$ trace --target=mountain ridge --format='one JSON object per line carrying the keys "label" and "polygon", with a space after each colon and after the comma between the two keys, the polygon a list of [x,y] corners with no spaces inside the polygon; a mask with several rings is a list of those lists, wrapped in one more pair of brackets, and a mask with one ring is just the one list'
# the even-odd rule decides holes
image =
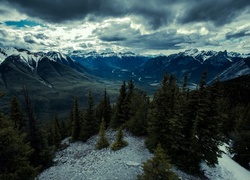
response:
{"label": "mountain ridge", "polygon": [[27,86],[30,93],[34,100],[34,105],[38,108],[45,110],[37,116],[43,116],[50,117],[56,110],[65,116],[69,113],[68,111],[72,106],[74,97],[77,97],[83,101],[82,107],[87,103],[85,99],[91,89],[97,101],[101,98],[105,87],[110,95],[112,102],[116,99],[122,81],[126,81],[133,80],[136,86],[144,90],[151,96],[159,86],[162,80],[164,73],[173,74],[177,77],[180,84],[185,73],[188,73],[188,80],[190,89],[196,88],[201,76],[204,71],[208,71],[207,82],[211,83],[216,77],[226,80],[250,73],[250,64],[246,54],[232,53],[225,52],[189,50],[166,56],[144,56],[135,54],[130,52],[126,53],[105,52],[104,54],[91,53],[86,56],[79,51],[69,55],[54,51],[44,52],[33,52],[24,49],[10,48],[6,50],[0,47],[0,91],[7,95],[2,99],[2,105],[4,112],[8,112],[11,96],[15,95],[22,99],[23,89],[24,85]]}

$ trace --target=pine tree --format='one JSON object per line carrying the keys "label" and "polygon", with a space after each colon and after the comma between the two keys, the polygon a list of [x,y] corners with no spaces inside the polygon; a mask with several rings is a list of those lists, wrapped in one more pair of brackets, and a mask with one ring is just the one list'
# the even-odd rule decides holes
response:
{"label": "pine tree", "polygon": [[171,144],[173,141],[173,137],[171,134],[171,120],[176,114],[177,101],[176,100],[179,95],[179,90],[176,81],[175,77],[172,75],[169,77],[165,74],[163,78],[161,86],[158,90],[154,95],[153,102],[152,100],[150,111],[148,125],[148,133],[149,135],[146,141],[146,145],[148,149],[152,151],[152,150],[156,148],[158,143],[162,143],[161,144],[164,149],[168,149],[171,148]]}
{"label": "pine tree", "polygon": [[90,137],[98,132],[98,121],[95,115],[94,106],[94,101],[93,96],[91,91],[89,91],[88,104],[86,112],[84,118],[83,122],[80,136],[80,140],[85,141],[87,141]]}
{"label": "pine tree", "polygon": [[[185,139],[183,146],[184,151],[181,156],[178,157],[180,163],[183,169],[189,172],[194,173],[199,172],[199,165],[201,161],[206,161],[209,165],[213,166],[217,163],[217,159],[220,155],[219,145],[221,144],[222,137],[220,131],[220,126],[222,122],[218,107],[218,95],[217,88],[211,87],[210,89],[206,87],[206,78],[207,74],[204,71],[199,85],[199,89],[192,92],[188,101],[187,107],[184,117],[186,124],[183,132]],[[189,165],[192,164],[192,166]]]}
{"label": "pine tree", "polygon": [[163,79],[162,81],[161,88],[156,91],[153,98],[153,101],[151,102],[150,111],[148,123],[148,127],[147,132],[148,130],[148,136],[145,142],[146,145],[149,150],[152,151],[157,147],[157,144],[164,140],[164,134],[166,134],[165,127],[167,126],[165,118],[166,118],[165,113],[165,106],[164,93],[165,92],[167,88],[167,84],[168,78],[166,74],[165,74]]}
{"label": "pine tree", "polygon": [[61,136],[59,126],[58,114],[56,113],[54,117],[54,125],[53,123],[54,127],[54,135],[53,140],[54,144],[57,149],[60,147],[61,141]]}
{"label": "pine tree", "polygon": [[34,115],[33,108],[30,97],[28,92],[27,87],[24,87],[24,97],[26,104],[27,113],[28,117],[28,126],[29,124],[28,131],[28,139],[32,148],[34,149],[34,151],[31,156],[30,159],[32,165],[41,169],[45,167],[52,162],[53,156],[53,150],[52,148],[48,146],[48,138],[47,133],[38,127],[37,120]]}
{"label": "pine tree", "polygon": [[118,97],[115,110],[114,117],[112,119],[111,126],[113,129],[117,129],[118,128],[124,123],[125,123],[125,117],[126,119],[125,110],[126,101],[125,100],[127,96],[127,92],[126,83],[124,80],[122,85],[121,85],[119,97]]}
{"label": "pine tree", "polygon": [[231,133],[233,134],[232,139],[232,145],[230,149],[230,151],[233,155],[234,153],[233,159],[243,166],[249,170],[250,170],[250,150],[249,152],[250,146],[250,141],[249,143],[250,135],[250,105],[247,106],[249,107],[246,107],[244,112],[238,125],[235,131],[236,132]]}
{"label": "pine tree", "polygon": [[38,133],[39,149],[38,147],[36,151],[35,149],[37,159],[37,164],[38,164],[40,169],[38,170],[43,170],[47,168],[52,165],[54,156],[55,155],[53,146],[49,146],[48,139],[48,132],[46,132],[45,128],[41,128],[43,129],[39,129]]}
{"label": "pine tree", "polygon": [[69,127],[68,124],[70,123],[68,123],[63,120],[62,122],[61,120],[61,126],[60,124],[61,129],[60,127],[60,133],[63,140],[65,138],[68,137],[69,133],[68,132]]}
{"label": "pine tree", "polygon": [[74,125],[74,109],[73,107],[70,111],[69,120],[69,125],[68,123],[69,129],[68,130],[68,134],[72,136],[73,129]]}
{"label": "pine tree", "polygon": [[127,141],[124,140],[124,137],[122,129],[120,128],[117,133],[115,142],[112,144],[111,149],[114,150],[118,150],[128,145]]}
{"label": "pine tree", "polygon": [[105,124],[106,128],[110,125],[110,124],[112,112],[112,108],[110,104],[110,100],[106,90],[106,89],[105,87],[104,96],[103,98],[97,106],[96,111],[96,115],[98,119],[99,122],[103,121],[101,120],[103,119],[106,125]]}
{"label": "pine tree", "polygon": [[105,131],[105,122],[103,119],[102,122],[100,126],[99,134],[99,138],[97,143],[96,145],[96,149],[100,149],[109,147],[110,144],[106,136]]}
{"label": "pine tree", "polygon": [[146,93],[139,89],[135,88],[133,94],[131,98],[130,109],[130,116],[131,116],[129,120],[126,124],[127,129],[133,134],[136,135],[145,135],[147,132],[147,123],[148,115],[149,103],[149,99],[146,94]]}
{"label": "pine tree", "polygon": [[29,96],[28,90],[26,86],[25,86],[23,90],[24,90],[24,97],[26,105],[26,110],[28,117],[28,140],[30,141],[31,145],[31,146],[34,150],[34,152],[31,157],[31,162],[35,167],[39,167],[40,165],[39,159],[40,145],[39,135],[38,131],[39,131],[37,123],[37,121],[34,115],[33,108],[30,97]]}
{"label": "pine tree", "polygon": [[24,115],[21,109],[20,103],[19,102],[16,96],[13,96],[11,101],[10,112],[10,118],[14,123],[14,127],[18,129],[19,130],[24,130],[24,129],[26,125]]}
{"label": "pine tree", "polygon": [[175,173],[171,171],[172,166],[170,163],[170,161],[160,144],[158,144],[156,151],[155,149],[154,157],[143,164],[143,169],[144,173],[140,175],[138,175],[137,179],[140,180],[177,180],[179,179],[177,175],[173,174]]}
{"label": "pine tree", "polygon": [[4,117],[0,112],[0,143],[1,141],[0,150],[0,179],[22,179],[20,180],[33,179],[38,174],[37,169],[30,165],[30,163],[29,159],[32,153],[33,153],[33,149],[30,147],[29,143],[26,142],[26,134],[17,130],[7,119],[8,118]]}
{"label": "pine tree", "polygon": [[76,97],[74,101],[73,116],[72,129],[72,133],[71,138],[72,136],[72,141],[76,141],[79,140],[79,136],[80,136],[82,121],[81,123],[81,113],[79,109],[78,100]]}
{"label": "pine tree", "polygon": [[135,87],[134,86],[133,80],[130,80],[128,84],[128,89],[126,95],[126,97],[124,101],[124,111],[123,109],[124,117],[124,122],[122,123],[125,123],[130,119],[132,115],[131,102],[134,92]]}

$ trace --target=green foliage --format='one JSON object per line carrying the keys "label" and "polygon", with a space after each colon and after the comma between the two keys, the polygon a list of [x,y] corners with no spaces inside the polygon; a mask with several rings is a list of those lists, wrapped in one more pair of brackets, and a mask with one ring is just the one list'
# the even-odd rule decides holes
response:
{"label": "green foliage", "polygon": [[69,128],[68,124],[70,124],[64,120],[61,121],[60,129],[60,133],[62,138],[60,139],[63,139],[69,136],[68,130]]}
{"label": "green foliage", "polygon": [[38,167],[40,171],[41,170],[51,164],[54,154],[53,148],[48,145],[48,133],[41,128],[40,129],[37,123],[37,118],[36,120],[33,110],[33,108],[29,94],[26,86],[24,89],[24,96],[26,104],[26,110],[28,118],[28,139],[30,143],[31,146],[34,150],[30,157],[31,164],[35,167]]}
{"label": "green foliage", "polygon": [[126,83],[124,80],[122,85],[121,85],[119,97],[118,97],[115,110],[114,117],[112,118],[111,125],[112,128],[115,129],[119,128],[125,121],[125,119],[127,115],[125,114],[126,110],[125,112],[126,100],[127,94],[126,90],[127,91]]}
{"label": "green foliage", "polygon": [[[185,140],[183,146],[183,153],[179,156],[179,160],[178,164],[185,170],[192,173],[199,173],[199,165],[201,161],[206,161],[210,166],[214,166],[218,162],[217,158],[220,157],[221,152],[218,145],[221,145],[222,139],[222,135],[220,131],[223,120],[223,116],[219,112],[219,102],[218,100],[220,96],[217,84],[212,85],[209,89],[205,87],[206,83],[205,81],[206,77],[206,72],[202,76],[200,83],[199,88],[191,93],[187,105],[186,110],[183,117],[187,123],[184,129]],[[192,163],[192,166],[189,164]]]}
{"label": "green foliage", "polygon": [[37,174],[37,169],[30,165],[30,163],[29,159],[32,153],[33,153],[33,149],[30,147],[29,143],[26,142],[26,134],[19,131],[9,122],[7,118],[0,114],[0,162],[1,160],[0,167],[0,179],[33,179]]}
{"label": "green foliage", "polygon": [[154,95],[153,102],[152,100],[151,105],[148,123],[148,133],[149,135],[147,140],[146,141],[146,145],[151,151],[156,148],[157,144],[160,142],[164,149],[170,149],[171,147],[171,143],[174,142],[173,135],[170,133],[172,128],[170,125],[175,126],[173,118],[177,115],[179,111],[177,112],[178,103],[177,99],[179,96],[179,91],[175,77],[172,74],[169,78],[165,73],[161,86],[161,87]]}
{"label": "green foliage", "polygon": [[105,131],[105,121],[103,120],[100,126],[99,134],[99,138],[97,143],[96,145],[96,149],[101,149],[109,147],[110,144],[106,136]]}
{"label": "green foliage", "polygon": [[110,103],[110,99],[108,95],[107,94],[106,88],[104,92],[104,96],[103,98],[97,106],[96,111],[96,115],[98,119],[99,122],[103,121],[101,120],[103,119],[106,125],[105,124],[106,129],[110,124],[112,112],[112,108]]}
{"label": "green foliage", "polygon": [[14,123],[14,127],[18,129],[19,130],[24,130],[26,124],[25,121],[24,115],[21,109],[20,103],[19,102],[16,96],[13,96],[11,101],[10,112],[10,118]]}
{"label": "green foliage", "polygon": [[145,135],[147,132],[147,123],[148,115],[149,103],[149,99],[144,91],[143,91],[139,89],[135,88],[133,93],[131,96],[130,111],[130,115],[131,117],[126,124],[126,128],[133,134],[138,136],[141,135]]}
{"label": "green foliage", "polygon": [[83,141],[87,141],[90,137],[98,132],[98,120],[95,115],[94,106],[94,101],[93,96],[91,91],[89,91],[88,104],[86,112],[84,118],[83,122],[79,139]]}
{"label": "green foliage", "polygon": [[[54,156],[55,155],[53,146],[49,146],[48,139],[48,133],[44,130],[41,128],[38,132],[37,147],[35,147],[35,150],[33,156],[32,154],[32,158],[35,163],[40,169],[38,170],[43,170],[51,165],[52,165]],[[34,160],[35,158],[35,162]]]}
{"label": "green foliage", "polygon": [[124,137],[122,129],[120,128],[117,133],[115,142],[112,144],[111,149],[113,150],[117,150],[121,149],[126,146],[128,145],[127,141],[124,140]]}
{"label": "green foliage", "polygon": [[79,140],[80,132],[81,132],[82,122],[81,117],[81,113],[79,109],[78,101],[77,97],[76,99],[75,97],[73,110],[71,114],[71,119],[72,133],[71,135],[72,141],[76,141]]}
{"label": "green foliage", "polygon": [[58,115],[56,113],[54,119],[54,125],[53,123],[54,127],[54,131],[53,136],[54,134],[53,141],[55,143],[53,143],[57,149],[60,147],[61,141],[61,136],[60,132],[59,125]]}
{"label": "green foliage", "polygon": [[155,149],[154,157],[143,164],[143,171],[144,173],[140,175],[138,175],[137,179],[140,180],[177,180],[179,179],[177,175],[174,174],[171,170],[172,166],[170,163],[170,161],[160,144],[158,144],[156,151]]}
{"label": "green foliage", "polygon": [[154,94],[154,98],[151,104],[148,126],[148,137],[146,141],[146,145],[151,151],[156,148],[157,144],[160,143],[165,151],[168,153],[173,163],[174,163],[186,171],[193,173],[199,172],[199,165],[201,161],[205,161],[212,166],[217,163],[217,159],[220,155],[219,145],[221,144],[222,138],[220,131],[224,116],[219,111],[219,104],[218,97],[220,97],[217,84],[214,85],[209,88],[206,88],[206,72],[202,76],[198,89],[190,93],[186,86],[187,82],[187,77],[184,77],[182,89],[180,89],[177,84],[176,78],[172,75],[169,76],[165,75],[162,82],[161,88]]}
{"label": "green foliage", "polygon": [[250,151],[249,153],[250,145],[250,141],[249,143],[250,135],[250,104],[246,109],[236,130],[233,134],[232,139],[232,145],[230,149],[231,153],[235,154],[234,155],[233,158],[240,164],[244,167],[250,170]]}

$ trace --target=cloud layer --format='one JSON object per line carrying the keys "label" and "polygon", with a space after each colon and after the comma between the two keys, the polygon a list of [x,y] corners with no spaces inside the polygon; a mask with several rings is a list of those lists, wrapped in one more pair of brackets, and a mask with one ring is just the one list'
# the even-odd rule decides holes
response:
{"label": "cloud layer", "polygon": [[59,23],[66,21],[77,20],[87,18],[94,20],[103,19],[111,17],[123,17],[129,15],[135,15],[141,17],[145,23],[154,28],[156,28],[176,21],[180,23],[199,22],[210,21],[217,25],[223,25],[234,20],[238,16],[245,11],[249,11],[250,1],[244,0],[188,0],[190,1],[182,0],[144,0],[143,2],[139,0],[129,0],[125,1],[121,0],[70,0],[72,1],[64,0],[58,0],[54,1],[48,0],[3,0],[6,6],[17,9],[19,11],[32,17],[37,17],[48,22]]}
{"label": "cloud layer", "polygon": [[[125,1],[121,0],[57,0],[53,1],[49,0],[2,0],[0,4],[0,35],[1,45],[13,45],[39,49],[48,49],[55,48],[59,50],[76,49],[95,50],[108,48],[120,50],[129,50],[141,52],[156,52],[160,53],[166,50],[178,50],[190,48],[213,49],[235,49],[239,51],[245,52],[249,46],[250,36],[250,26],[249,22],[250,12],[250,1],[244,0],[168,0],[129,0]],[[6,23],[7,21],[26,22],[33,22],[34,26],[24,24],[21,28],[14,25],[11,26]]]}

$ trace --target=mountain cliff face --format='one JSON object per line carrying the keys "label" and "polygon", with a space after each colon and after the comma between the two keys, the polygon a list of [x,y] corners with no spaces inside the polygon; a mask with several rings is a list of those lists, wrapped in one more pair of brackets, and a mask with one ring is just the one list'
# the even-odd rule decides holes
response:
{"label": "mountain cliff face", "polygon": [[[173,73],[181,80],[184,74],[184,73],[188,73],[189,77],[189,81],[196,84],[199,80],[202,72],[207,71],[208,75],[207,80],[210,81],[218,76],[220,79],[220,74],[227,69],[234,65],[234,64],[245,60],[245,55],[236,54],[231,53],[227,53],[227,51],[222,52],[208,51],[200,51],[202,52],[196,51],[191,52],[186,50],[184,53],[180,53],[171,55],[166,57],[161,57],[156,59],[158,62],[158,66],[160,70],[158,74],[164,74],[165,72],[169,73]],[[142,77],[145,73],[144,74],[145,70],[148,75],[151,70],[152,72],[152,64],[145,64],[145,68],[140,72]],[[146,63],[155,63],[149,61]],[[164,66],[159,65],[164,63]],[[232,77],[234,76],[232,73]],[[153,61],[155,60],[150,60]]]}
{"label": "mountain cliff face", "polygon": [[26,50],[14,49],[8,49],[8,51],[0,50],[6,54],[1,53],[5,59],[1,61],[0,68],[0,91],[5,93],[5,95],[1,100],[1,104],[4,112],[8,112],[10,99],[14,95],[18,96],[21,102],[23,103],[23,87],[27,86],[30,95],[34,105],[35,109],[43,109],[40,114],[36,114],[40,118],[45,119],[57,111],[58,111],[63,115],[67,115],[73,103],[73,98],[78,97],[80,101],[81,99],[83,107],[86,102],[85,100],[89,90],[92,90],[96,97],[101,97],[100,94],[104,91],[105,84],[99,81],[98,78],[90,74],[86,70],[86,68],[62,53],[54,52],[43,53],[43,52],[34,53]]}
{"label": "mountain cliff face", "polygon": [[97,98],[100,98],[105,86],[114,99],[123,80],[134,80],[135,84],[146,91],[151,95],[159,85],[165,72],[174,74],[178,78],[180,83],[185,73],[188,73],[189,81],[189,85],[195,87],[200,79],[202,72],[207,71],[208,73],[207,82],[212,82],[217,76],[222,80],[226,80],[250,73],[250,65],[249,60],[250,54],[242,54],[229,52],[201,51],[194,49],[167,56],[142,56],[130,52],[124,53],[106,52],[102,53],[92,52],[85,53],[81,51],[75,51],[68,53],[68,55],[57,52],[31,52],[25,49],[7,48],[0,48],[0,90],[7,95],[1,100],[6,113],[8,110],[8,105],[12,95],[17,95],[22,102],[23,87],[27,86],[31,96],[34,101],[35,108],[43,108],[44,110],[40,116],[48,115],[57,111],[62,111],[66,114],[72,106],[74,96],[80,98],[84,102],[89,90],[93,91]]}

